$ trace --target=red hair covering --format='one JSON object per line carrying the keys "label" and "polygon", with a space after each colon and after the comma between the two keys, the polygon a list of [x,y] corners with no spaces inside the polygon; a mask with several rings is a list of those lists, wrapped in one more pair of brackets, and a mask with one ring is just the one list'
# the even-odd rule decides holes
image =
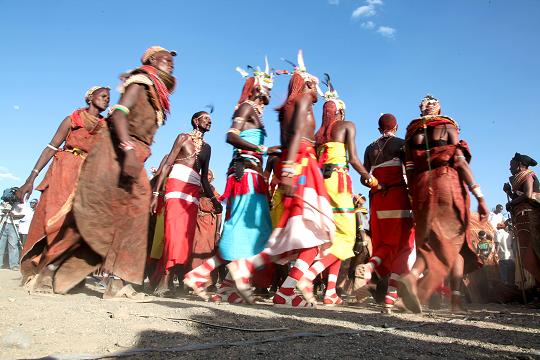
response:
{"label": "red hair covering", "polygon": [[397,125],[397,120],[393,114],[387,113],[388,114],[384,114],[380,117],[378,122],[379,128],[382,132],[387,132],[393,130]]}
{"label": "red hair covering", "polygon": [[336,123],[337,119],[336,112],[337,114],[337,107],[335,101],[326,101],[323,107],[323,113],[322,122],[321,126],[315,135],[315,141],[318,146],[322,145],[328,142],[331,137],[331,132],[334,124]]}
{"label": "red hair covering", "polygon": [[291,106],[294,102],[298,96],[303,94],[305,84],[305,80],[303,78],[298,72],[294,72],[289,83],[288,90],[288,95],[286,100],[281,106],[276,109],[279,113],[279,121],[283,120],[286,111],[290,111]]}
{"label": "red hair covering", "polygon": [[242,90],[241,96],[237,103],[238,105],[242,103],[247,100],[252,93],[254,89],[255,79],[254,77],[249,77],[246,81]]}

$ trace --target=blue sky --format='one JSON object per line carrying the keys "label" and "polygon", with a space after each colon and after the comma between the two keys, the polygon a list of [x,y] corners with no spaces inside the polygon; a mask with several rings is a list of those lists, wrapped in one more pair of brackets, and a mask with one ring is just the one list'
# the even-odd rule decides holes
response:
{"label": "blue sky", "polygon": [[[22,184],[62,119],[76,108],[84,105],[83,94],[93,84],[116,86],[119,73],[139,65],[140,56],[147,47],[158,44],[178,51],[175,74],[180,83],[172,98],[172,113],[166,125],[159,130],[146,167],[157,165],[162,156],[168,152],[177,134],[190,130],[190,116],[210,103],[214,103],[213,128],[206,138],[213,148],[212,167],[215,171],[217,189],[224,190],[226,169],[232,148],[223,141],[243,83],[242,77],[233,70],[238,65],[262,65],[266,53],[273,67],[286,68],[282,57],[294,60],[298,49],[303,48],[308,70],[321,78],[324,72],[330,73],[341,96],[347,103],[347,118],[357,124],[357,145],[361,151],[378,136],[377,119],[381,113],[390,112],[397,116],[400,126],[398,134],[403,137],[407,123],[418,115],[418,102],[428,92],[441,99],[443,113],[456,119],[462,128],[461,137],[469,141],[473,156],[472,167],[491,207],[506,200],[501,188],[508,177],[508,162],[516,150],[540,160],[538,134],[540,98],[540,20],[540,1],[471,0],[367,0],[237,1],[155,1],[100,0],[85,2],[66,0],[0,1],[0,35],[2,46],[3,90],[0,99],[0,116],[3,126],[0,159],[0,188]],[[276,79],[272,102],[265,112],[269,145],[278,143],[277,115],[272,109],[281,103],[286,95],[287,76]],[[354,190],[366,193],[354,174]],[[315,109],[319,122],[322,105],[320,100]],[[112,104],[118,99],[118,93],[112,92]]]}

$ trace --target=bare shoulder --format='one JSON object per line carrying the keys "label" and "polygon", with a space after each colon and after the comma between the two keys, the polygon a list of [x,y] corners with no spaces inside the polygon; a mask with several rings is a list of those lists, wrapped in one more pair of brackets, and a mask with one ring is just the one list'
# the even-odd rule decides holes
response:
{"label": "bare shoulder", "polygon": [[143,84],[137,83],[130,83],[125,89],[124,93],[121,95],[124,96],[124,95],[128,96],[131,94],[137,94],[138,92],[146,90],[145,86]]}
{"label": "bare shoulder", "polygon": [[189,134],[185,133],[181,133],[177,135],[176,141],[179,142],[177,141],[182,141],[186,140],[189,136]]}
{"label": "bare shoulder", "polygon": [[356,129],[355,123],[351,121],[347,120],[343,121],[342,124],[339,126],[347,129],[354,130]]}
{"label": "bare shoulder", "polygon": [[246,102],[245,102],[241,104],[235,112],[235,116],[246,116],[250,114],[250,113],[254,111],[252,106]]}

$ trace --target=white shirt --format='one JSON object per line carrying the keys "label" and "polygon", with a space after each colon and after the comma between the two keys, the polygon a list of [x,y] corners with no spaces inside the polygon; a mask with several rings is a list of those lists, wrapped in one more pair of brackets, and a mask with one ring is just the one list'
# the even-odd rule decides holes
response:
{"label": "white shirt", "polygon": [[[4,202],[3,201],[0,207],[2,210],[5,209],[11,209],[11,214],[15,216],[20,215],[22,215],[22,213],[24,206],[23,204],[17,204],[12,207],[8,204]],[[2,212],[0,215],[1,217],[0,224],[0,228],[3,227],[4,223],[8,221],[8,218],[7,213]],[[13,222],[16,227],[19,223],[20,219],[15,219],[14,217]]]}
{"label": "white shirt", "polygon": [[509,260],[514,258],[512,247],[512,239],[509,234],[505,229],[497,229],[497,225],[505,221],[504,217],[502,213],[496,214],[493,212],[491,212],[488,219],[489,223],[494,227],[494,242],[498,244],[498,254],[500,260]]}
{"label": "white shirt", "polygon": [[19,233],[22,234],[27,235],[29,231],[29,229],[34,213],[34,211],[29,205],[25,204],[20,214],[25,216],[19,220]]}

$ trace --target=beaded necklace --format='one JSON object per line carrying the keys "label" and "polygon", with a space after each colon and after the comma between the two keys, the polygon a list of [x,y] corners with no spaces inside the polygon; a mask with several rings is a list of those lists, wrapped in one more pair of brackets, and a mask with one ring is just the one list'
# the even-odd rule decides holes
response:
{"label": "beaded necklace", "polygon": [[262,116],[264,107],[264,105],[260,105],[251,100],[246,100],[245,103],[246,103],[252,107],[256,114],[262,127],[264,128],[264,124]]}
{"label": "beaded necklace", "polygon": [[193,129],[188,135],[191,139],[195,146],[195,151],[191,154],[187,156],[182,158],[176,159],[176,161],[181,161],[190,159],[194,157],[196,158],[196,162],[195,160],[196,166],[198,162],[198,156],[202,149],[202,147],[204,143],[203,136],[204,138],[204,133],[196,129]]}

